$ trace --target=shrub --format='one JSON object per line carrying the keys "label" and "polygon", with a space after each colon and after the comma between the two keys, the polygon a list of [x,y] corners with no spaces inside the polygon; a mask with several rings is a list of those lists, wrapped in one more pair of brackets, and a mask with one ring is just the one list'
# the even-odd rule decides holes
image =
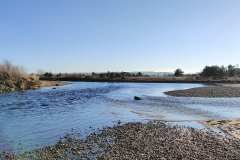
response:
{"label": "shrub", "polygon": [[[31,80],[31,79],[26,73],[23,68],[15,65],[13,65],[8,61],[3,62],[5,63],[0,64],[0,92],[6,92],[10,91],[19,90],[30,89],[33,80]],[[34,77],[32,78],[33,79]]]}
{"label": "shrub", "polygon": [[235,66],[231,65],[228,65],[228,69],[227,67],[228,71],[228,75],[232,77],[233,76],[235,75],[235,68],[236,70]]}
{"label": "shrub", "polygon": [[175,70],[174,75],[177,77],[183,76],[184,72],[183,73],[182,69],[179,69],[179,68]]}
{"label": "shrub", "polygon": [[221,78],[225,76],[228,76],[228,71],[229,71],[226,67],[222,66],[221,67],[216,65],[212,65],[214,66],[206,66],[201,73],[201,76],[206,77],[210,77]]}
{"label": "shrub", "polygon": [[8,61],[3,62],[5,63],[0,64],[0,72],[1,76],[3,76],[7,77],[11,79],[20,79],[26,77],[26,73],[23,68],[18,66],[13,65]]}
{"label": "shrub", "polygon": [[44,77],[48,77],[49,78],[53,76],[54,75],[50,72],[47,72],[43,74]]}

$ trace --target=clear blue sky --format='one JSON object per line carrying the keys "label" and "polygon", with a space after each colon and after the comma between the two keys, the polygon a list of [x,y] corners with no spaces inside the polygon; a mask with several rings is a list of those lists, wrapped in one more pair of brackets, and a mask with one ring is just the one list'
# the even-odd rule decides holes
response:
{"label": "clear blue sky", "polygon": [[199,71],[203,66],[211,64],[240,64],[240,0],[0,0],[0,60],[8,59],[16,64],[23,65],[29,72],[33,72],[39,69],[56,72],[74,72],[125,71],[171,71],[178,67],[188,72],[192,72]]}

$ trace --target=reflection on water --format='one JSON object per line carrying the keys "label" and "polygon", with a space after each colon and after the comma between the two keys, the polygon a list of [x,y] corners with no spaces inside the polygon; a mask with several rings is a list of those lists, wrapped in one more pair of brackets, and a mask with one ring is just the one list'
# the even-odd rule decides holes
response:
{"label": "reflection on water", "polygon": [[[79,133],[82,138],[98,128],[106,126],[111,126],[119,121],[124,122],[143,121],[153,119],[172,121],[177,121],[187,125],[193,125],[200,128],[200,124],[196,122],[190,124],[189,121],[193,121],[219,118],[238,118],[240,114],[240,110],[239,105],[240,99],[236,98],[221,99],[195,98],[178,98],[166,96],[163,92],[178,89],[184,89],[202,86],[198,84],[160,84],[128,83],[87,83],[79,82],[64,86],[59,87],[55,90],[48,88],[32,91],[13,93],[0,96],[0,150],[22,151],[31,149],[54,143],[62,136],[67,133]],[[144,99],[141,101],[134,101],[133,96],[140,96]]]}

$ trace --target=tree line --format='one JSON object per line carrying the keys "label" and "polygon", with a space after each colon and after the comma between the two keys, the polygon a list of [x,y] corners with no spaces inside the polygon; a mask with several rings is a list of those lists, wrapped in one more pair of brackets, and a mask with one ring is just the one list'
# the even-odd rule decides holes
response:
{"label": "tree line", "polygon": [[120,79],[124,79],[128,77],[141,77],[144,75],[140,72],[135,73],[127,72],[115,72],[97,73],[94,72],[90,73],[60,73],[54,74],[50,72],[46,72],[40,75],[40,79],[65,79],[69,78],[76,79],[116,79],[114,78]]}
{"label": "tree line", "polygon": [[[129,72],[115,72],[95,73],[96,72],[88,73],[60,73],[54,74],[50,72],[46,72],[41,74],[40,75],[40,79],[74,79],[111,79],[121,79],[123,80],[130,77],[150,77],[140,72],[135,73]],[[205,66],[199,74],[193,74],[204,78],[217,78],[232,77],[236,77],[236,76],[240,77],[240,68],[236,65],[221,66],[215,65],[211,65],[213,66]],[[184,71],[179,68],[175,70],[174,75],[176,77],[183,77],[184,75]]]}
{"label": "tree line", "polygon": [[[205,66],[202,71],[201,71],[199,75],[202,77],[209,77],[218,78],[229,77],[233,77],[237,76],[240,77],[240,68],[236,65],[221,66],[215,65],[211,65],[213,66]],[[174,75],[177,77],[184,76],[184,74],[183,70],[179,68],[175,70]]]}
{"label": "tree line", "polygon": [[237,67],[239,66],[229,65],[225,67],[226,66],[219,66],[215,65],[213,66],[206,66],[201,73],[201,76],[206,77],[214,77],[218,78],[229,77],[240,76],[240,68]]}

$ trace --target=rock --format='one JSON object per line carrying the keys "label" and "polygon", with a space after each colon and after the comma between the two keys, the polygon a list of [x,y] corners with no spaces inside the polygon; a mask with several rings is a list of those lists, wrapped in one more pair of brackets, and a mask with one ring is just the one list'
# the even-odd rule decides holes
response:
{"label": "rock", "polygon": [[134,100],[142,100],[140,97],[134,96]]}
{"label": "rock", "polygon": [[119,126],[121,123],[120,119],[117,123]]}
{"label": "rock", "polygon": [[55,87],[51,89],[57,89]]}

